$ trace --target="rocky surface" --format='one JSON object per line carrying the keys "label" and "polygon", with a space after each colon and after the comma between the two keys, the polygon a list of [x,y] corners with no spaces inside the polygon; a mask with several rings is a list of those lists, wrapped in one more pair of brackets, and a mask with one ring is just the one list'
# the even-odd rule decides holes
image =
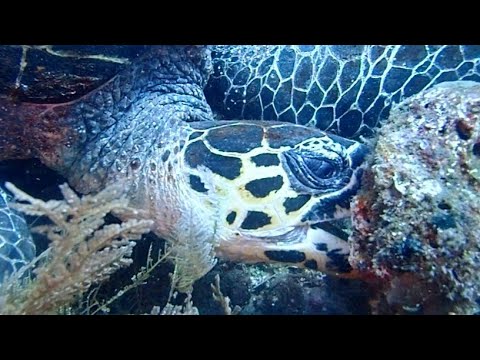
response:
{"label": "rocky surface", "polygon": [[373,273],[385,280],[385,286],[379,293],[374,313],[403,313],[444,314],[448,313],[471,314],[479,312],[480,285],[480,84],[472,82],[450,82],[438,85],[404,101],[393,108],[390,118],[380,130],[374,155],[371,159],[369,168],[364,174],[363,189],[355,199],[353,208],[354,232],[350,239],[353,251],[349,261],[360,270]]}
{"label": "rocky surface", "polygon": [[232,306],[238,305],[241,309],[240,315],[322,315],[345,314],[369,314],[370,310],[368,302],[371,294],[366,283],[356,280],[339,279],[324,275],[320,272],[300,269],[267,265],[250,265],[227,263],[222,263],[217,266],[194,286],[193,302],[199,309],[200,314],[223,314],[221,307],[212,298],[210,286],[216,274],[220,274],[222,293],[230,298]]}

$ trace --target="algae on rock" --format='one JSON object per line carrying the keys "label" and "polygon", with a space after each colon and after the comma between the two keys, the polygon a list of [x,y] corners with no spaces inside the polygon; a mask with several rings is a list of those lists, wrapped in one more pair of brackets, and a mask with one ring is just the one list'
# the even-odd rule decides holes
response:
{"label": "algae on rock", "polygon": [[364,175],[362,189],[355,199],[352,207],[354,228],[350,241],[353,250],[349,260],[358,270],[371,271],[388,280],[384,298],[393,313],[454,313],[471,314],[479,311],[480,281],[480,83],[458,81],[444,83],[422,92],[393,107],[390,117],[380,130],[374,158]]}

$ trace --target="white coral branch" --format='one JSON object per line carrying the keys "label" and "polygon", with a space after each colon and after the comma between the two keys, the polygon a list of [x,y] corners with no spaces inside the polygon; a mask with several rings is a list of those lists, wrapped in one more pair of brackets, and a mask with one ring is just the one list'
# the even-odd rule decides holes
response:
{"label": "white coral branch", "polygon": [[220,288],[220,278],[219,274],[215,274],[215,284],[211,284],[212,294],[214,300],[218,302],[222,308],[224,312],[225,315],[238,315],[241,310],[241,308],[237,305],[232,309],[230,305],[230,299],[228,296],[224,296]]}
{"label": "white coral branch", "polygon": [[[94,284],[106,281],[117,269],[130,265],[132,250],[135,244],[132,240],[137,240],[152,227],[153,221],[140,218],[140,212],[128,207],[128,200],[119,184],[107,188],[95,195],[77,196],[74,191],[65,184],[60,187],[65,200],[61,201],[53,200],[45,202],[34,198],[9,183],[5,186],[12,192],[17,200],[27,202],[14,204],[17,209],[31,215],[46,215],[54,224],[33,228],[38,232],[44,233],[51,241],[46,255],[42,254],[45,259],[40,262],[35,260],[26,267],[30,270],[36,265],[35,271],[36,277],[25,285],[19,283],[19,277],[14,273],[2,286],[0,294],[0,313],[21,314],[43,314],[54,313],[63,307],[69,306]],[[107,213],[115,211],[136,214],[138,218],[133,218],[121,224],[104,225],[104,217]],[[22,269],[24,274],[28,269]]]}

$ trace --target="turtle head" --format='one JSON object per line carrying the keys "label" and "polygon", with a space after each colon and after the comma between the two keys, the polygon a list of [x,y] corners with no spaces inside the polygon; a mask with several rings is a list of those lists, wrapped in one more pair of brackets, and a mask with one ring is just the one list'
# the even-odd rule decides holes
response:
{"label": "turtle head", "polygon": [[281,156],[283,165],[289,179],[291,189],[298,193],[300,199],[308,200],[311,206],[305,208],[301,221],[304,222],[313,223],[341,218],[349,215],[350,202],[359,187],[365,158],[368,152],[368,147],[358,142],[330,134],[322,133],[321,137],[317,135],[301,142],[291,149],[283,152]]}

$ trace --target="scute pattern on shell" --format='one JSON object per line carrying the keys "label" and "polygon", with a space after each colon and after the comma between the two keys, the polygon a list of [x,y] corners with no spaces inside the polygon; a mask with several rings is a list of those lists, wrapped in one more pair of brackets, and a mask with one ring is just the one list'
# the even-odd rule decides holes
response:
{"label": "scute pattern on shell", "polygon": [[24,218],[20,213],[8,206],[10,199],[5,191],[0,186],[0,286],[6,274],[14,272],[32,260],[35,255],[35,244],[34,244]]}
{"label": "scute pattern on shell", "polygon": [[480,47],[475,45],[455,46],[406,45],[400,46],[336,45],[270,45],[240,46],[212,46],[213,72],[205,91],[207,99],[214,110],[226,119],[254,119],[277,120],[318,127],[349,138],[371,134],[379,121],[387,118],[392,105],[424,89],[445,81],[462,80],[480,81]]}

